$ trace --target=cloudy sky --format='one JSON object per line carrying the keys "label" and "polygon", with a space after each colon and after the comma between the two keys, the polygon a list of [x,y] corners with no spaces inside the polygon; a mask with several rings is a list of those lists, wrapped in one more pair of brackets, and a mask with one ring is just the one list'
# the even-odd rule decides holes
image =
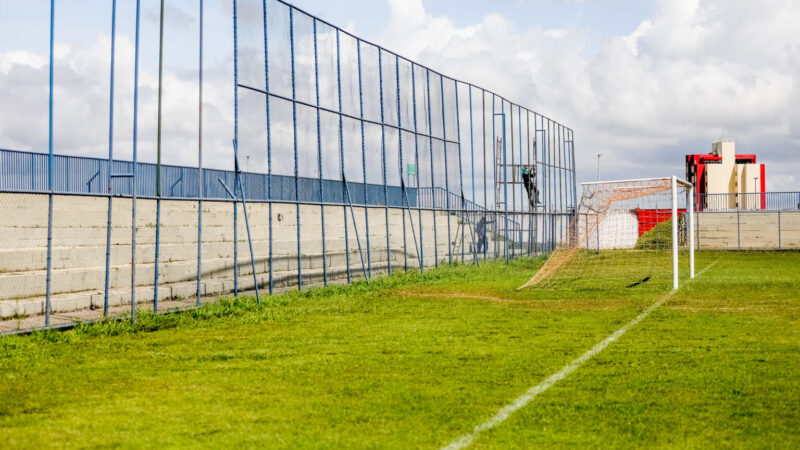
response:
{"label": "cloudy sky", "polygon": [[[295,0],[297,6],[445,74],[480,85],[564,123],[575,131],[579,182],[595,178],[597,153],[603,154],[603,179],[682,175],[684,154],[709,152],[712,141],[723,136],[735,139],[739,153],[755,153],[766,165],[769,191],[800,190],[800,32],[800,2],[789,0],[459,0]],[[56,153],[105,156],[108,150],[108,113],[111,0],[72,0],[57,2],[55,143]],[[48,0],[0,0],[0,148],[47,151]],[[166,163],[197,164],[197,1],[169,0],[166,15],[164,145]],[[204,139],[208,165],[228,168],[232,121],[232,38],[230,0],[206,0]],[[134,0],[118,0],[115,130],[115,155],[120,158],[131,157]],[[142,0],[142,47],[140,85],[140,149],[142,160],[154,161],[158,43],[158,0]],[[247,21],[248,4],[254,0],[239,0]]]}

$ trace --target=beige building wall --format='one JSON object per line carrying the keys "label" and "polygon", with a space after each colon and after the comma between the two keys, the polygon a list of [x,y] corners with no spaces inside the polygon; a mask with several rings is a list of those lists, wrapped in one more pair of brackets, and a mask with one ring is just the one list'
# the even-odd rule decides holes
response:
{"label": "beige building wall", "polygon": [[727,196],[727,202],[722,198],[716,198],[710,204],[708,209],[745,209],[754,210],[760,208],[760,177],[762,164],[737,164],[735,142],[731,141],[720,141],[712,143],[712,154],[722,157],[722,161],[717,164],[706,164],[705,190],[706,194],[740,194]]}

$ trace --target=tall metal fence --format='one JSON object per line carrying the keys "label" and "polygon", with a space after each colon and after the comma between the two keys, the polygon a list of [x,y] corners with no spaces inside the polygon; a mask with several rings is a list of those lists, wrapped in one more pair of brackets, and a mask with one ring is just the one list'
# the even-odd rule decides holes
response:
{"label": "tall metal fence", "polygon": [[[550,252],[564,235],[577,202],[573,131],[564,125],[480,87],[450,77],[360,38],[280,0],[232,0],[233,44],[232,90],[235,94],[231,171],[203,168],[204,154],[230,154],[230,149],[203,148],[203,1],[199,2],[199,129],[198,168],[162,165],[160,133],[156,164],[137,160],[140,0],[136,1],[133,161],[119,161],[113,155],[116,0],[112,0],[111,81],[108,159],[55,155],[53,141],[52,54],[55,16],[51,14],[50,146],[47,154],[0,150],[0,333],[59,326],[125,314],[135,321],[137,309],[164,310],[193,307],[222,295],[271,294],[285,290],[371,279],[398,270],[422,270],[454,262],[477,264],[489,259],[508,259]],[[254,155],[263,171],[241,172],[240,154]]]}

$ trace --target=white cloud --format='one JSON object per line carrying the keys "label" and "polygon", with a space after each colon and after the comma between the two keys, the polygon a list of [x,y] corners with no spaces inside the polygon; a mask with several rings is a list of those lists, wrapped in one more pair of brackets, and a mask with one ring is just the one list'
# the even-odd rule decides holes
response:
{"label": "white cloud", "polygon": [[[604,177],[631,177],[682,174],[684,154],[708,152],[711,140],[720,136],[723,129],[737,137],[740,152],[757,153],[767,163],[769,190],[800,190],[800,88],[797,83],[800,72],[800,4],[793,0],[764,0],[758,3],[727,0],[661,0],[653,17],[598,44],[590,31],[567,27],[518,29],[504,16],[490,13],[476,23],[458,27],[449,17],[429,15],[422,0],[387,0],[392,16],[376,42],[446,74],[485,87],[568,125],[576,131],[579,179],[593,178],[596,153],[604,153]],[[103,156],[107,150],[109,37],[100,34],[90,47],[62,44],[56,46],[56,150],[61,153]],[[47,150],[47,56],[24,51],[0,53],[0,146],[39,151]],[[205,62],[204,144],[208,166],[230,167],[233,114],[230,53]],[[197,79],[193,70],[167,70],[165,78],[165,145],[170,163],[196,164],[197,137]],[[115,113],[115,153],[121,158],[130,157],[131,146],[133,49],[129,36],[120,35],[117,42],[117,93]],[[151,67],[142,70],[140,81],[140,157],[155,160],[157,78]],[[207,35],[207,39],[230,39],[226,36]],[[193,22],[188,16],[182,22],[191,29]],[[257,136],[257,129],[242,131]],[[261,165],[260,156],[250,163]]]}
{"label": "white cloud", "polygon": [[591,178],[597,152],[609,156],[605,176],[620,177],[682,174],[683,154],[708,152],[711,142],[724,128],[738,137],[741,152],[762,154],[771,175],[767,187],[772,190],[800,189],[793,174],[800,171],[800,148],[797,141],[800,101],[797,78],[800,73],[800,35],[795,29],[800,20],[800,4],[791,0],[770,0],[758,3],[723,0],[661,0],[655,14],[629,33],[607,39],[593,55],[581,54],[590,37],[581,30],[517,30],[503,17],[489,14],[479,23],[458,29],[448,18],[428,15],[421,0],[388,0],[393,12],[382,41],[390,48],[397,48],[433,68],[488,88],[561,121],[576,129],[579,177]]}

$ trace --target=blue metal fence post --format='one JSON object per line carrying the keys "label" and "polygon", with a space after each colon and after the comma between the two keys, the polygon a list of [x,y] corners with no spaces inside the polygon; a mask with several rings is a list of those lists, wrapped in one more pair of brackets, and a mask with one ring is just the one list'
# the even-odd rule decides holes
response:
{"label": "blue metal fence post", "polygon": [[[357,39],[357,56],[358,78],[359,93],[360,117],[361,139],[362,162],[363,180],[364,208],[366,229],[367,266],[369,276],[372,277],[371,266],[371,253],[369,223],[369,214],[367,196],[366,168],[365,151],[365,129],[364,118],[363,95],[362,74],[361,51],[361,41]],[[353,215],[354,227],[355,225],[355,218]]]}
{"label": "blue metal fence post", "polygon": [[53,61],[54,59],[54,14],[55,0],[51,0],[50,9],[50,44],[49,67],[49,142],[48,165],[48,188],[49,192],[48,201],[48,220],[47,243],[46,295],[45,316],[45,326],[50,326],[51,304],[51,285],[52,263],[52,238],[53,216],[54,176],[53,130],[53,95],[54,73]]}
{"label": "blue metal fence post", "polygon": [[506,130],[505,101],[501,100],[502,123],[503,137],[503,145],[502,149],[503,153],[503,170],[504,204],[504,250],[505,262],[509,263],[508,234],[508,192],[507,171]]}
{"label": "blue metal fence post", "polygon": [[[399,65],[399,56],[395,54],[395,65],[396,85],[398,137],[399,166],[402,194],[407,200],[406,187],[403,178],[403,166],[404,162],[403,153],[402,125],[401,114],[401,95],[400,88]],[[402,227],[403,233],[403,245],[404,271],[408,272],[407,244],[406,225],[406,210],[401,208],[402,214],[402,219],[403,223]],[[409,219],[411,219],[410,214],[410,209],[409,212]],[[387,221],[387,228],[388,226],[388,219]]]}
{"label": "blue metal fence post", "polygon": [[460,214],[462,222],[461,227],[461,262],[463,265],[465,258],[465,230],[467,223],[466,205],[464,200],[463,183],[463,171],[461,150],[460,119],[458,88],[458,82],[454,79],[454,85],[456,114],[457,136],[458,143],[457,147],[458,155],[458,166],[459,188],[461,199],[461,212]]}
{"label": "blue metal fence post", "polygon": [[132,207],[131,268],[131,322],[135,324],[136,314],[136,294],[135,290],[136,286],[135,280],[136,276],[136,218],[137,184],[137,172],[138,160],[137,156],[138,142],[138,87],[139,65],[140,35],[140,4],[141,0],[137,0],[136,5],[135,57],[134,72],[134,100],[133,133],[133,150],[132,173]]}
{"label": "blue metal fence post", "polygon": [[[473,205],[478,205],[475,189],[475,171],[474,148],[474,140],[473,117],[472,85],[468,84],[469,108],[470,132],[471,169],[471,176],[472,198]],[[472,250],[477,254],[477,248]],[[474,234],[472,238],[474,241]]]}
{"label": "blue metal fence post", "polygon": [[347,208],[345,200],[348,196],[346,182],[345,182],[344,159],[343,122],[342,96],[341,81],[341,62],[340,39],[340,30],[336,28],[337,62],[337,75],[338,97],[339,129],[340,162],[340,166],[342,181],[342,202],[344,222],[345,242],[345,252],[347,280],[348,284],[351,283],[350,259]]}
{"label": "blue metal fence post", "polygon": [[[238,156],[238,144],[235,140],[233,141],[234,151],[235,182],[238,182],[242,202],[243,216],[244,214],[247,235],[250,254],[251,268],[253,275],[254,287],[257,303],[260,304],[260,299],[258,281],[253,247],[249,224],[249,218],[247,210],[246,196],[243,189],[241,173]],[[234,203],[236,203],[236,199],[234,196]]]}
{"label": "blue metal fence post", "polygon": [[[234,79],[234,140],[238,141],[238,32],[237,9],[237,0],[233,0],[233,41]],[[234,198],[233,204],[233,248],[234,252],[233,263],[234,291],[234,297],[238,297],[238,229],[237,218],[238,206]],[[236,185],[234,185],[234,197],[236,190]]]}
{"label": "blue metal fence post", "polygon": [[[496,102],[495,95],[492,93],[492,139],[492,143],[493,179],[495,185],[493,197],[494,204],[495,230],[500,226],[497,212],[499,209],[496,186],[498,182],[497,157],[496,153],[497,151],[496,126]],[[497,240],[493,238],[493,257],[497,258]]]}
{"label": "blue metal fence post", "polygon": [[162,102],[163,70],[163,47],[164,25],[164,0],[160,1],[160,24],[159,47],[158,103],[157,146],[156,190],[156,205],[157,203],[156,220],[155,252],[154,271],[154,300],[153,311],[158,312],[159,261],[160,243],[161,195],[162,197],[161,182],[161,168]]}
{"label": "blue metal fence post", "polygon": [[[391,257],[391,251],[389,227],[388,200],[388,193],[386,167],[386,149],[385,128],[384,105],[383,85],[382,54],[382,50],[378,47],[379,75],[380,108],[381,120],[381,133],[382,139],[381,144],[384,199],[385,215],[387,254],[387,261],[388,273],[390,276],[392,272]],[[398,133],[400,133],[400,125],[398,122]],[[366,184],[366,171],[365,173],[365,186]]]}
{"label": "blue metal fence post", "polygon": [[272,189],[272,166],[271,143],[271,134],[269,82],[269,63],[268,40],[267,15],[267,7],[266,0],[262,0],[264,45],[265,77],[265,97],[267,140],[267,178],[268,224],[268,251],[269,293],[271,296],[274,292],[273,265],[273,212]]}
{"label": "blue metal fence post", "polygon": [[424,248],[422,218],[422,209],[420,203],[420,190],[421,186],[420,181],[419,158],[419,141],[417,121],[415,64],[411,61],[412,89],[413,124],[414,130],[415,154],[416,184],[416,205],[419,217],[418,222],[420,231],[419,242],[419,251],[420,273],[424,272]]}
{"label": "blue metal fence post", "polygon": [[112,174],[110,168],[113,161],[113,124],[114,102],[114,80],[115,58],[116,18],[116,0],[112,0],[112,17],[110,79],[109,114],[109,147],[108,160],[109,170],[107,176],[108,187],[106,245],[105,266],[104,296],[103,313],[104,317],[108,317],[109,299],[110,269],[111,239],[112,205]]}
{"label": "blue metal fence post", "polygon": [[293,132],[294,168],[295,199],[296,205],[296,223],[297,255],[297,272],[298,290],[302,289],[301,239],[300,206],[299,199],[299,181],[298,160],[297,129],[297,113],[296,90],[295,59],[294,29],[293,12],[294,8],[290,4],[289,8],[290,30],[291,71],[292,93]]}
{"label": "blue metal fence post", "polygon": [[[527,194],[523,184],[522,183],[521,173],[523,164],[523,154],[522,150],[523,146],[522,133],[522,107],[517,104],[518,116],[518,132],[519,139],[518,143],[519,167],[512,170],[518,171],[521,183],[519,188],[515,188],[515,197],[518,192],[521,196],[520,211],[524,211],[524,204],[529,202],[530,198],[526,203]],[[523,237],[524,229],[522,216],[515,211],[515,217],[519,220],[518,241],[521,246],[524,242]],[[520,248],[520,257],[523,252],[522,248]],[[513,177],[517,177],[516,173]]]}
{"label": "blue metal fence post", "polygon": [[[483,153],[482,157],[483,167],[483,180],[484,202],[485,212],[488,213],[489,204],[488,199],[488,178],[487,157],[486,152],[487,148],[486,131],[486,91],[481,88],[481,101],[482,105],[481,109],[482,115],[481,119],[482,121],[482,141]],[[486,262],[488,250],[488,243],[484,242],[483,249],[483,258]],[[494,128],[494,117],[492,117],[493,130]],[[494,140],[494,133],[492,138]],[[483,215],[485,218],[486,214]]]}
{"label": "blue metal fence post", "polygon": [[325,202],[323,192],[323,171],[321,141],[321,125],[319,75],[318,52],[317,19],[313,17],[314,60],[315,74],[316,114],[317,124],[317,139],[319,182],[319,192],[321,220],[322,254],[323,278],[324,287],[328,285],[327,264],[326,257],[325,212]]}
{"label": "blue metal fence post", "polygon": [[196,305],[198,308],[201,304],[202,254],[202,224],[204,189],[203,163],[202,152],[202,134],[203,118],[202,114],[203,100],[203,37],[204,15],[203,0],[199,0],[199,81],[198,120],[198,215],[197,254],[197,269],[196,292]]}
{"label": "blue metal fence post", "polygon": [[438,257],[438,238],[437,234],[436,205],[435,187],[433,145],[432,120],[430,90],[430,70],[426,68],[427,107],[428,111],[427,117],[428,121],[429,147],[429,151],[431,174],[431,195],[433,207],[432,208],[434,236],[434,245],[435,265],[438,269],[439,262]]}
{"label": "blue metal fence post", "polygon": [[448,154],[448,146],[446,128],[446,109],[444,95],[444,84],[443,82],[444,76],[440,75],[440,88],[442,111],[443,142],[444,158],[445,191],[445,205],[447,212],[448,259],[448,263],[452,265],[452,250],[451,223],[450,193],[449,178],[449,170],[447,154]]}

